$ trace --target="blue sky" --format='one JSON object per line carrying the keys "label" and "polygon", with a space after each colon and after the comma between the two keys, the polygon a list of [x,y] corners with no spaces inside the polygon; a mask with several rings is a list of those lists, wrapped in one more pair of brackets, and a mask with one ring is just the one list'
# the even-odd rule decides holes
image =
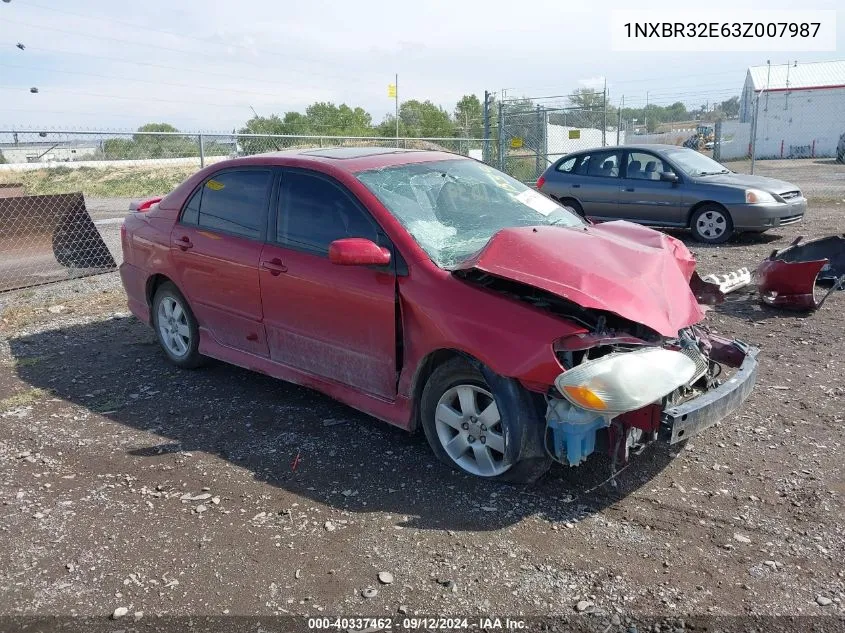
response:
{"label": "blue sky", "polygon": [[[317,99],[364,106],[377,121],[394,109],[385,89],[398,71],[400,99],[430,99],[450,110],[461,94],[506,89],[509,96],[540,96],[566,94],[576,87],[599,87],[606,76],[613,103],[624,95],[627,104],[643,104],[648,90],[650,102],[669,103],[679,100],[696,105],[725,99],[740,92],[747,66],[795,60],[805,62],[845,57],[845,11],[838,10],[837,52],[819,53],[626,53],[610,51],[609,11],[632,8],[630,2],[574,3],[563,0],[516,3],[510,0],[412,2],[363,0],[352,2],[245,0],[226,2],[210,0],[149,0],[127,3],[110,0],[13,0],[0,3],[0,128],[132,129],[148,121],[167,121],[184,130],[231,130],[251,117],[251,107],[263,115],[301,109]],[[729,20],[731,8],[756,9],[764,21],[769,10],[796,8],[792,1],[721,2],[709,2]],[[812,9],[839,9],[840,1],[815,0]]]}

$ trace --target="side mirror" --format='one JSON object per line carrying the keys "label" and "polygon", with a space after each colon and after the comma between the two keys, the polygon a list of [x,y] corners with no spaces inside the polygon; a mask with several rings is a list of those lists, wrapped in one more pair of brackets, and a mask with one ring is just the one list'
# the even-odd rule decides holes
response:
{"label": "side mirror", "polygon": [[668,182],[675,183],[679,182],[679,177],[673,172],[661,172],[660,176],[660,180]]}
{"label": "side mirror", "polygon": [[388,249],[379,246],[369,239],[361,238],[344,238],[332,242],[329,247],[329,259],[331,263],[339,265],[358,266],[377,265],[381,266],[389,264],[391,260],[391,254]]}

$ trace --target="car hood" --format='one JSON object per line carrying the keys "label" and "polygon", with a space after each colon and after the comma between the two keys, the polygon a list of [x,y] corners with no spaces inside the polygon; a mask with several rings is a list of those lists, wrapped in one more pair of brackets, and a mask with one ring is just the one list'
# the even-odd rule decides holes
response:
{"label": "car hood", "polygon": [[481,250],[452,270],[475,270],[535,287],[587,308],[607,311],[646,326],[667,337],[675,337],[680,329],[702,321],[704,314],[688,284],[696,266],[692,254],[679,240],[645,227],[622,221],[616,221],[593,226],[575,228],[548,226],[509,228],[497,232]]}
{"label": "car hood", "polygon": [[698,177],[696,181],[706,184],[720,184],[761,189],[768,192],[780,194],[789,191],[797,191],[801,189],[798,186],[789,182],[771,178],[745,174],[730,173],[726,174],[720,174]]}

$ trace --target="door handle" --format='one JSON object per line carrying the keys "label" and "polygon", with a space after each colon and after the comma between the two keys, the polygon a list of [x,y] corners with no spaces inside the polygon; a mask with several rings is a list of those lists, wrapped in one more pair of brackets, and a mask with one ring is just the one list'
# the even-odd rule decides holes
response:
{"label": "door handle", "polygon": [[579,184],[571,184],[572,188],[579,188],[582,186]]}
{"label": "door handle", "polygon": [[183,237],[173,239],[173,245],[178,247],[182,250],[185,251],[193,247],[193,244],[190,239],[186,236],[181,236]]}
{"label": "door handle", "polygon": [[634,192],[635,190],[635,188],[631,187],[623,189],[627,192]]}
{"label": "door handle", "polygon": [[283,272],[287,272],[287,268],[280,259],[276,258],[269,261],[261,261],[261,267],[269,271],[273,276],[277,276]]}

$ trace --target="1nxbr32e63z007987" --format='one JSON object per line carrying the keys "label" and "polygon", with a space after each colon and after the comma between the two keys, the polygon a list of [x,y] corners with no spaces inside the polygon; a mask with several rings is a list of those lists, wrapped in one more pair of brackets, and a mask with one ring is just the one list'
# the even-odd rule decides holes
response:
{"label": "1nxbr32e63z007987", "polygon": [[696,283],[694,259],[681,241],[626,221],[592,226],[569,209],[482,163],[443,152],[369,148],[345,148],[283,152],[225,161],[203,169],[160,200],[138,205],[123,224],[121,275],[133,314],[153,327],[166,356],[179,367],[193,368],[209,356],[318,390],[364,412],[408,430],[422,428],[435,454],[448,464],[477,476],[523,482],[535,480],[556,460],[575,467],[597,450],[609,451],[615,465],[627,460],[630,450],[660,438],[676,443],[695,434],[738,408],[755,384],[756,349],[712,335],[701,323],[704,315],[690,282]]}

